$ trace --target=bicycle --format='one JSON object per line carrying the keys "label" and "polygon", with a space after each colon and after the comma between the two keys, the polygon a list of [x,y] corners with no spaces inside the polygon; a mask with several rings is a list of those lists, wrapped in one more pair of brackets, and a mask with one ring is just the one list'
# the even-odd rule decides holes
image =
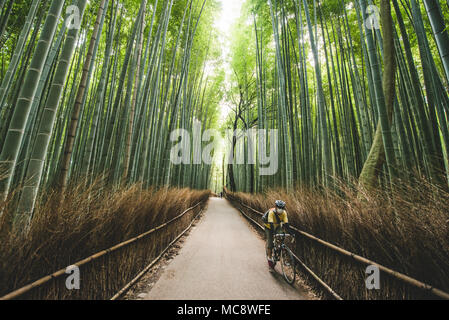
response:
{"label": "bicycle", "polygon": [[296,276],[296,262],[293,255],[292,251],[290,249],[285,243],[286,238],[293,237],[294,241],[295,237],[289,234],[284,233],[274,234],[273,260],[275,266],[278,261],[282,262],[281,263],[281,268],[285,279],[287,283],[292,284],[294,283]]}

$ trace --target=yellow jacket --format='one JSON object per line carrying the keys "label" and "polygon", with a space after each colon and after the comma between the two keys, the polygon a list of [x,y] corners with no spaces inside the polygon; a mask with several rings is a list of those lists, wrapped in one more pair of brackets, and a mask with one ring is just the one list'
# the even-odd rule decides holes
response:
{"label": "yellow jacket", "polygon": [[[283,210],[282,213],[278,214],[276,212],[274,208],[272,208],[269,213],[268,216],[268,223],[265,224],[265,227],[269,229],[271,229],[270,223],[274,223],[273,224],[275,230],[279,228],[281,223],[288,223],[288,218],[286,210]],[[278,225],[277,221],[279,220],[280,223]],[[277,215],[278,219],[274,216]]]}

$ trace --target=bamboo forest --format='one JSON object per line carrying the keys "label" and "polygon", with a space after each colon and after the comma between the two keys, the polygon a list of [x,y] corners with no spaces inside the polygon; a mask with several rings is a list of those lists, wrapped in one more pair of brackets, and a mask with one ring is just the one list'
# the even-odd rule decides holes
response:
{"label": "bamboo forest", "polygon": [[[449,70],[449,1],[431,0],[0,0],[0,299],[185,299],[296,299],[301,291],[308,293],[300,299],[449,299]],[[189,271],[190,262],[181,263],[183,251],[197,244],[203,255],[186,261],[207,260],[210,268],[225,269],[228,257],[233,267],[251,270],[261,265],[264,272],[247,276],[255,282],[267,283],[267,290],[252,289],[241,281],[230,281],[218,270],[207,290],[194,287],[186,270],[176,283],[178,295],[184,285],[193,296],[168,295],[170,282],[151,280],[154,287],[143,292],[145,277],[164,261],[179,237],[187,237],[173,261]],[[288,251],[296,262],[286,263],[283,253],[276,272],[285,275],[284,267],[293,265],[294,282],[282,294],[270,289],[279,285],[265,268],[271,257],[267,238],[248,235],[248,247],[239,249],[222,239],[245,239],[247,230],[265,229],[260,216],[275,205],[277,199],[285,203],[293,239]],[[66,284],[67,266],[75,266],[81,276],[81,286],[72,291]],[[380,268],[380,284],[368,285],[368,268]],[[208,272],[193,264],[192,273],[202,273],[209,284]],[[248,292],[248,296],[226,296],[225,292]],[[203,230],[196,243],[196,228]]]}

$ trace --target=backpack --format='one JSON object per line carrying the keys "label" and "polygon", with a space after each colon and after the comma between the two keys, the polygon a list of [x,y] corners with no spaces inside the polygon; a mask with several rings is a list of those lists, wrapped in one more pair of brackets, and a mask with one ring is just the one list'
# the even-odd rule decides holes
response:
{"label": "backpack", "polygon": [[[275,209],[273,208],[271,209],[270,209],[266,212],[264,213],[262,217],[262,221],[265,223],[268,223],[268,218],[270,211],[274,211]],[[275,214],[275,218],[276,218],[278,225],[280,222],[279,217]]]}

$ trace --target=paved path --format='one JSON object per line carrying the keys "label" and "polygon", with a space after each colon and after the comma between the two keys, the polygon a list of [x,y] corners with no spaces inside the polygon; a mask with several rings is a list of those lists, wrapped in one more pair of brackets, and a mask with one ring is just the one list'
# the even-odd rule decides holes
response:
{"label": "paved path", "polygon": [[276,273],[269,273],[265,255],[264,242],[249,225],[239,212],[223,199],[211,198],[207,210],[202,219],[190,233],[179,253],[167,267],[160,279],[147,294],[145,300],[235,300],[306,299],[306,293],[299,288],[288,285],[283,279],[279,264]]}

